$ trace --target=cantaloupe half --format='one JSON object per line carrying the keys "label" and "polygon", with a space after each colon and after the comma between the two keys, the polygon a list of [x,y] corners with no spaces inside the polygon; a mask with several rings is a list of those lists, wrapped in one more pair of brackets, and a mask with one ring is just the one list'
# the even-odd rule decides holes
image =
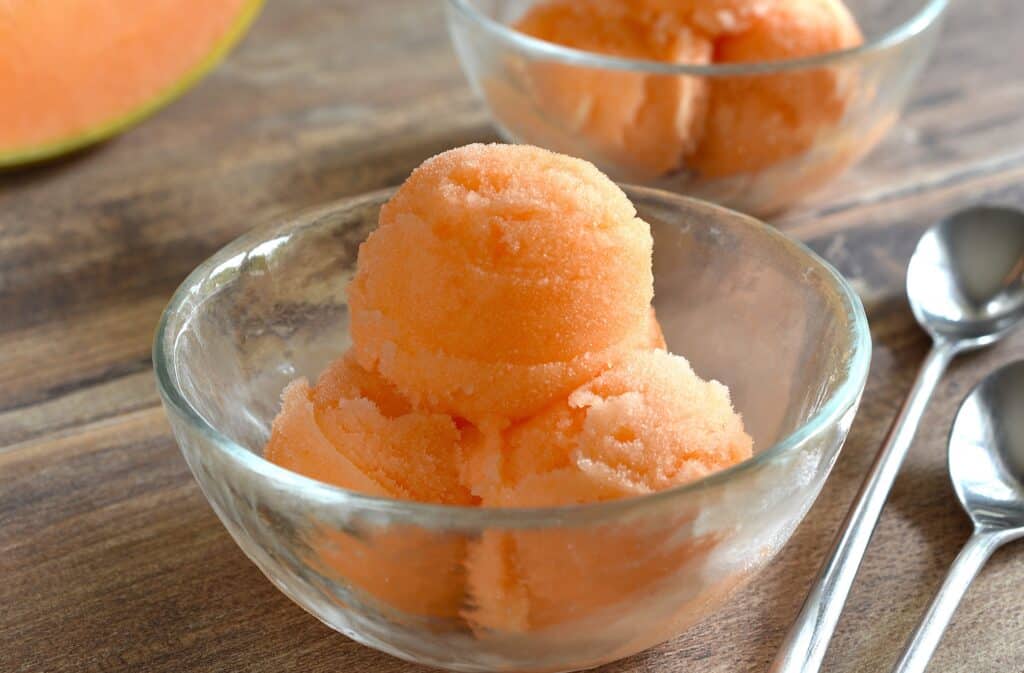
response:
{"label": "cantaloupe half", "polygon": [[107,138],[135,124],[179,96],[217,64],[246,31],[262,4],[262,0],[0,0],[0,168],[49,158]]}

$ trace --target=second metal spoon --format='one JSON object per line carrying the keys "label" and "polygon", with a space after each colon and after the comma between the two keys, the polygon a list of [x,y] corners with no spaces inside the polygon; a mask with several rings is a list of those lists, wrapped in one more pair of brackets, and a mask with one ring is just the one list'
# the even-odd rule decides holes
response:
{"label": "second metal spoon", "polygon": [[892,673],[923,673],[967,587],[993,552],[1001,545],[1024,536],[1024,423],[1024,361],[1017,361],[998,370],[989,376],[970,393],[959,409],[949,438],[948,467],[957,496],[974,524],[974,533],[956,559],[939,591],[895,667]]}

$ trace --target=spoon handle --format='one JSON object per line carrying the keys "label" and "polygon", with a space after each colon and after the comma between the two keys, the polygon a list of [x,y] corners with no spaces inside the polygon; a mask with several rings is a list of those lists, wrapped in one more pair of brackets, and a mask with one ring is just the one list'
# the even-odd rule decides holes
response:
{"label": "spoon handle", "polygon": [[820,670],[826,651],[858,569],[896,476],[913,439],[927,403],[948,364],[957,351],[956,343],[941,341],[935,343],[925,360],[910,391],[888,433],[886,439],[841,527],[831,552],[812,586],[799,615],[789,631],[770,669],[770,673],[816,673]]}
{"label": "spoon handle", "polygon": [[923,673],[963,595],[981,568],[1001,542],[997,533],[986,531],[976,531],[968,541],[955,560],[946,577],[915,632],[908,641],[905,650],[893,669],[893,673]]}

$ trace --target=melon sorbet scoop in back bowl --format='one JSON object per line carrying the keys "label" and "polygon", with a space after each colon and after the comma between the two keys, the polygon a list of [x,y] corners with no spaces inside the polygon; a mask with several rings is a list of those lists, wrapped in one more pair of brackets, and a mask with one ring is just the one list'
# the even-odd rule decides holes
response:
{"label": "melon sorbet scoop in back bowl", "polygon": [[430,158],[398,189],[347,200],[249,234],[221,251],[186,280],[163,316],[154,351],[161,391],[178,441],[203,491],[243,550],[283,592],[327,624],[362,643],[419,663],[463,671],[564,671],[596,666],[673,637],[711,612],[776,554],[816,497],[848,430],[864,384],[870,350],[862,307],[840,276],[806,249],[745,216],[663,192],[617,186],[588,162],[529,146],[471,145]]}
{"label": "melon sorbet scoop in back bowl", "polygon": [[614,179],[695,195],[757,215],[775,214],[827,183],[870,151],[896,120],[911,86],[934,47],[948,0],[591,0],[448,0],[448,23],[453,42],[469,80],[488,107],[499,133],[509,141],[529,143],[591,160]]}

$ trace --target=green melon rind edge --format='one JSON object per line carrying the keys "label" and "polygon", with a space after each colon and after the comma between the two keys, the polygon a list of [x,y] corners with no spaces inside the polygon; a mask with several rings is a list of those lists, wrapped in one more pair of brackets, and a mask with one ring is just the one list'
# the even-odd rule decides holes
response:
{"label": "green melon rind edge", "polygon": [[207,57],[180,79],[163,92],[140,107],[101,125],[74,135],[33,147],[4,152],[0,150],[0,169],[33,163],[55,157],[100,142],[120,133],[144,120],[181,96],[217,66],[246,33],[263,6],[265,0],[249,0],[231,28]]}

